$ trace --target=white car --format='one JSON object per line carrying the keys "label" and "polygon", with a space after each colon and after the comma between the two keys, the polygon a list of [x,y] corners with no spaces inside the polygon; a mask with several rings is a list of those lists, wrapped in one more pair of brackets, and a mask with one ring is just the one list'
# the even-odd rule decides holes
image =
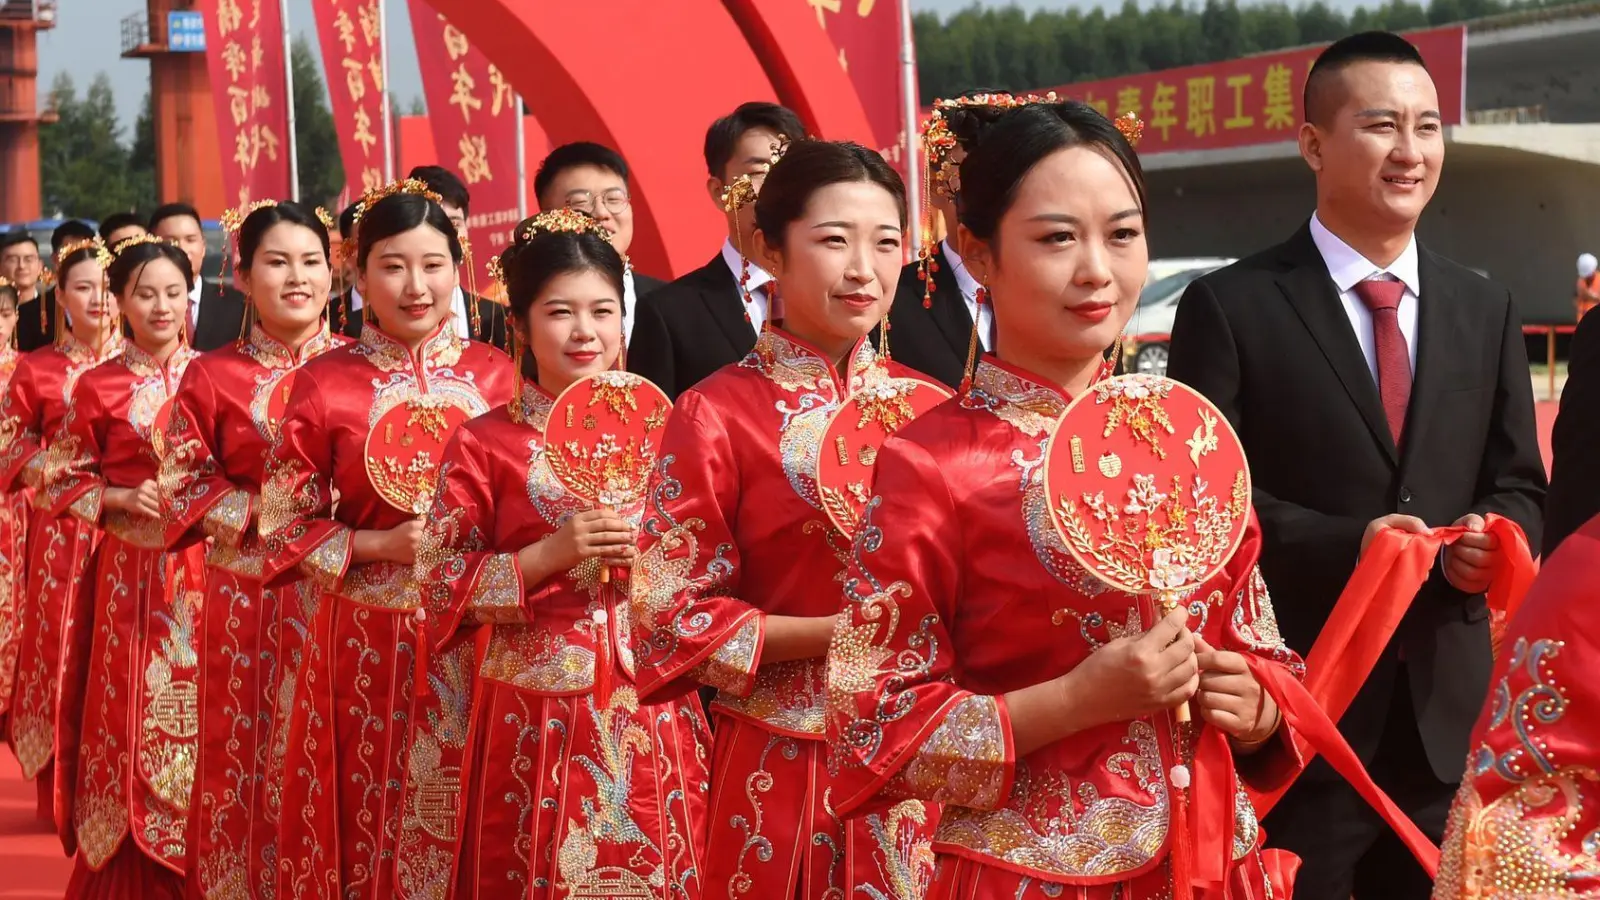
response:
{"label": "white car", "polygon": [[1124,364],[1127,371],[1164,375],[1167,366],[1171,330],[1180,298],[1191,282],[1204,275],[1235,262],[1232,258],[1212,257],[1153,260],[1149,263],[1149,274],[1134,314],[1127,327],[1127,339],[1124,346]]}

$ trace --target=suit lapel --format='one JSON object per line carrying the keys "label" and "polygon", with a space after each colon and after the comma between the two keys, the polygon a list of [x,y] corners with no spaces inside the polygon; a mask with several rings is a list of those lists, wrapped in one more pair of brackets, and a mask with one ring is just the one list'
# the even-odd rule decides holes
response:
{"label": "suit lapel", "polygon": [[737,276],[731,272],[719,253],[703,271],[705,277],[699,292],[702,300],[715,321],[734,347],[742,354],[754,345],[756,336],[753,324],[748,318],[738,287]]}
{"label": "suit lapel", "polygon": [[1412,448],[1422,443],[1430,423],[1429,411],[1438,408],[1437,400],[1451,381],[1448,363],[1451,357],[1450,348],[1460,349],[1473,346],[1455,306],[1448,299],[1452,286],[1449,277],[1433,254],[1419,246],[1418,260],[1421,294],[1418,298],[1417,346],[1412,389],[1408,405],[1405,438],[1405,458],[1410,459]]}
{"label": "suit lapel", "polygon": [[1318,345],[1368,427],[1393,462],[1398,464],[1398,454],[1383,408],[1378,388],[1327,268],[1311,237],[1308,224],[1283,247],[1290,269],[1280,277],[1280,287]]}

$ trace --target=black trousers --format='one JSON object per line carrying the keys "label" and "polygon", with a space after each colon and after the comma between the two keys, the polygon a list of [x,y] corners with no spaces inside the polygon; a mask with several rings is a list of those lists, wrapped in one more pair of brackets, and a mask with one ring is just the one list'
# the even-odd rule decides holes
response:
{"label": "black trousers", "polygon": [[[1313,763],[1263,822],[1268,844],[1300,855],[1303,862],[1295,883],[1295,900],[1427,900],[1433,886],[1425,871],[1373,809],[1320,758]],[[1372,778],[1435,844],[1441,842],[1450,806],[1459,784],[1441,782],[1433,772],[1419,734],[1408,682],[1401,671],[1379,746],[1369,769]]]}

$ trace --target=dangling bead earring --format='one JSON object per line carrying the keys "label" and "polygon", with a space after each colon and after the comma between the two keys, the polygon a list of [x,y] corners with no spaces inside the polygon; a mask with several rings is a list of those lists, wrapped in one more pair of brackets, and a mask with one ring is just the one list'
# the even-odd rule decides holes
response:
{"label": "dangling bead earring", "polygon": [[974,295],[975,309],[973,325],[970,333],[968,353],[964,369],[960,392],[964,395],[971,386],[975,373],[979,342],[979,331],[983,308],[989,301],[989,294],[986,284],[981,284]]}

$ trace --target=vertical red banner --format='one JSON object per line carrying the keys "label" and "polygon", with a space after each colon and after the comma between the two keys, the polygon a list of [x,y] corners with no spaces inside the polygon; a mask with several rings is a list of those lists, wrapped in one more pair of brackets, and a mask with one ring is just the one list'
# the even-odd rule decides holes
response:
{"label": "vertical red banner", "polygon": [[292,98],[287,95],[283,36],[284,30],[279,0],[200,0],[198,7],[205,20],[207,66],[222,151],[228,158],[222,166],[226,196],[240,207],[261,199],[285,199],[291,196],[288,111]]}
{"label": "vertical red banner", "polygon": [[507,78],[478,51],[471,46],[464,34],[420,0],[410,0],[409,9],[438,164],[458,174],[472,195],[468,230],[479,291],[488,290],[487,263],[508,245],[510,233],[519,220],[517,130],[521,121],[520,104]]}
{"label": "vertical red banner", "polygon": [[873,132],[878,151],[905,177],[909,171],[904,158],[906,142],[900,54],[900,3],[910,0],[788,0],[808,3],[838,52],[839,63],[846,71],[857,92]]}
{"label": "vertical red banner", "polygon": [[312,0],[334,119],[349,190],[353,196],[381,186],[387,181],[385,164],[384,105],[387,101],[383,63],[382,24],[378,0]]}

